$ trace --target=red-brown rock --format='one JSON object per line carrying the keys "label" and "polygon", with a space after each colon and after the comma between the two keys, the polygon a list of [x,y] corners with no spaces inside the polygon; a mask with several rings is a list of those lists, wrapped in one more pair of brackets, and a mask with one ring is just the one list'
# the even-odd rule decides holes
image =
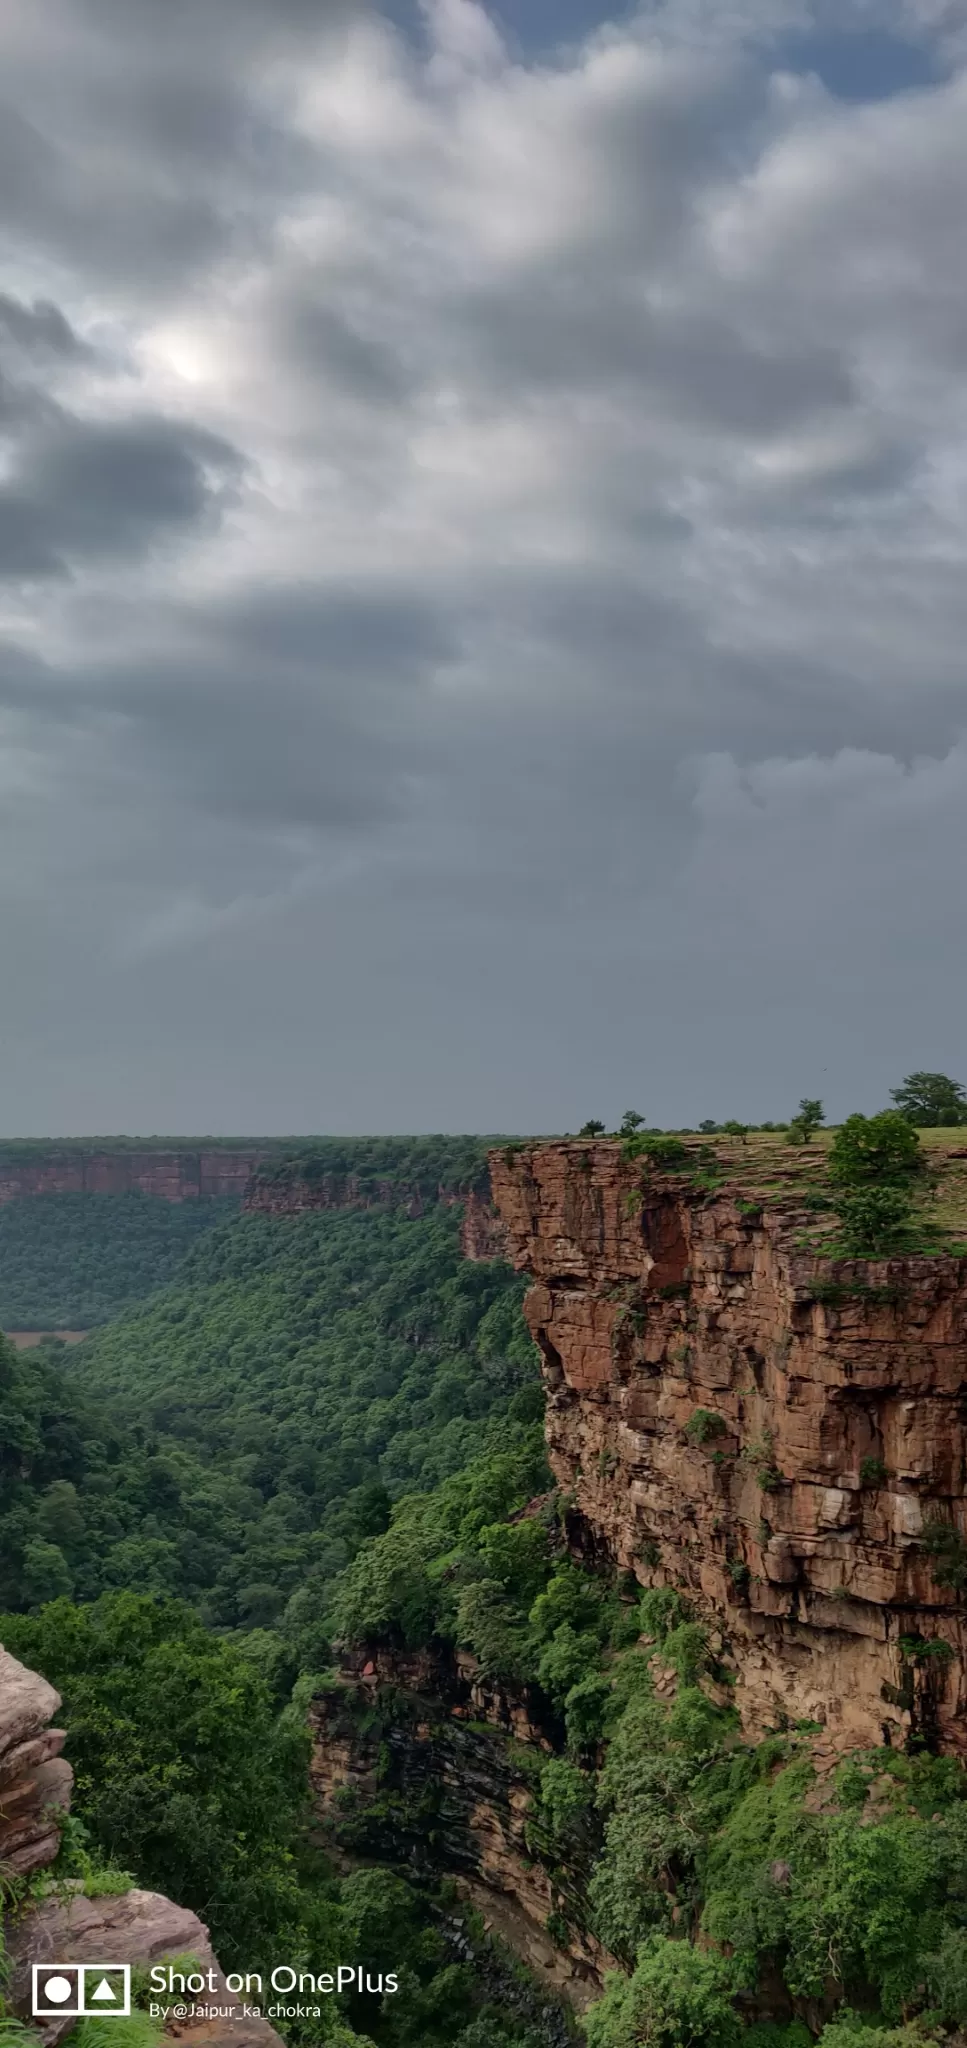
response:
{"label": "red-brown rock", "polygon": [[[955,1594],[938,1586],[920,1538],[928,1520],[967,1522],[967,1260],[950,1256],[869,1262],[823,1261],[796,1248],[802,1221],[787,1203],[756,1208],[726,1186],[709,1195],[682,1176],[643,1176],[614,1143],[557,1143],[490,1155],[491,1183],[512,1260],[534,1276],[524,1310],[544,1362],[549,1456],[556,1477],[616,1562],[634,1570],[641,1582],[682,1585],[696,1606],[726,1629],[736,1664],[736,1701],[751,1731],[803,1718],[823,1722],[839,1747],[905,1740],[914,1722],[942,1746],[967,1755],[964,1659],[967,1633]],[[918,1662],[900,1649],[904,1637],[948,1646]],[[704,1443],[687,1426],[700,1408],[716,1418]]]}

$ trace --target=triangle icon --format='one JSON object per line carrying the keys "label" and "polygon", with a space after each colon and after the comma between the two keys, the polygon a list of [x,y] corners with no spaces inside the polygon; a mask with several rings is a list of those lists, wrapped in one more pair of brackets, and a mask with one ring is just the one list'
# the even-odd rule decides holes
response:
{"label": "triangle icon", "polygon": [[118,1994],[111,1987],[105,1976],[91,1994],[92,2000],[104,2002],[117,2003]]}

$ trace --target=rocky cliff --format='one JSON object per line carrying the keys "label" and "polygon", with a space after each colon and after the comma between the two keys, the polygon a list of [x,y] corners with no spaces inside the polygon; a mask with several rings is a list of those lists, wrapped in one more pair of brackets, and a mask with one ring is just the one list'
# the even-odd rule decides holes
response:
{"label": "rocky cliff", "polygon": [[[16,1879],[29,1879],[54,1862],[60,1847],[63,1815],[70,1809],[73,1770],[60,1754],[66,1735],[48,1725],[62,1702],[52,1685],[0,1648],[0,1862],[8,1911],[0,1932],[0,1959],[6,1958],[3,1999],[52,2048],[75,2024],[65,2016],[37,2022],[31,2015],[33,1966],[105,1961],[146,1965],[169,1957],[193,1955],[205,1972],[212,1971],[215,1990],[204,2007],[199,2002],[190,2038],[211,2048],[281,2048],[281,2041],[266,2021],[244,2014],[244,2001],[230,1993],[212,1950],[207,1929],[196,1915],[161,1896],[132,1887],[125,1892],[88,1897],[80,1886],[67,1880],[44,1897],[17,1896]],[[204,2018],[209,2009],[218,2008],[219,2018]]]}
{"label": "rocky cliff", "polygon": [[[488,1926],[548,1985],[580,2009],[599,1993],[610,1958],[587,1929],[586,1887],[596,1844],[589,1836],[583,1860],[563,1866],[535,1836],[532,1794],[541,1763],[552,1747],[527,1695],[515,1695],[483,1678],[471,1653],[438,1649],[431,1653],[372,1652],[348,1657],[339,1682],[315,1697],[310,1710],[313,1747],[310,1775],[317,1808],[337,1842],[420,1873],[450,1876],[481,1911]],[[566,1939],[554,1940],[556,1918]]]}
{"label": "rocky cliff", "polygon": [[[415,1185],[388,1177],[333,1171],[311,1176],[299,1170],[268,1169],[254,1174],[246,1192],[243,1206],[246,1211],[279,1215],[299,1214],[314,1210],[325,1210],[402,1208],[413,1217],[424,1213],[429,1198]],[[442,1190],[430,1198],[454,1202],[457,1197]]]}
{"label": "rocky cliff", "polygon": [[271,1148],[179,1150],[90,1150],[65,1146],[25,1157],[0,1150],[0,1203],[43,1194],[149,1194],[174,1202],[203,1197],[242,1197],[253,1173],[266,1158],[273,1156]]}
{"label": "rocky cliff", "polygon": [[434,1206],[462,1206],[461,1241],[464,1255],[473,1260],[490,1260],[505,1257],[505,1230],[491,1203],[487,1188],[446,1184],[426,1185],[413,1178],[347,1171],[333,1171],[311,1174],[292,1168],[269,1165],[254,1173],[242,1203],[244,1211],[277,1215],[294,1215],[316,1210],[400,1209],[415,1219]]}
{"label": "rocky cliff", "polygon": [[591,1539],[644,1583],[680,1585],[721,1631],[744,1723],[752,1733],[798,1721],[821,1723],[835,1748],[904,1742],[914,1728],[940,1747],[967,1754],[964,1657],[967,1635],[958,1595],[939,1586],[922,1540],[926,1524],[967,1522],[967,1257],[941,1256],[852,1263],[821,1258],[812,1250],[802,1184],[780,1167],[757,1200],[740,1174],[709,1189],[694,1172],[642,1174],[614,1142],[549,1144],[491,1154],[491,1183],[511,1259],[534,1276],[524,1309],[544,1364],[549,1456],[559,1485],[572,1495]]}

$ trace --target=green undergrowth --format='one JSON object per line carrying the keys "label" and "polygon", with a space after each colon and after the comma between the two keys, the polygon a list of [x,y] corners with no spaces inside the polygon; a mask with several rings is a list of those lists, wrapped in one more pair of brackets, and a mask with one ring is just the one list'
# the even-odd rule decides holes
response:
{"label": "green undergrowth", "polygon": [[[402,1504],[390,1529],[364,1547],[338,1589],[335,1632],[356,1643],[471,1648],[491,1681],[527,1693],[531,1713],[551,1736],[555,1755],[520,1777],[530,1789],[527,1843],[557,1886],[552,1934],[562,1940],[568,1923],[590,1929],[622,1966],[587,2019],[589,2048],[748,2042],[751,2048],[802,2048],[829,2021],[822,2048],[877,2048],[907,2048],[929,2028],[967,2023],[967,1774],[955,1760],[882,1751],[856,1753],[821,1781],[812,1760],[809,1730],[780,1732],[752,1748],[743,1739],[705,1633],[676,1589],[646,1590],[588,1573],[564,1554],[553,1495],[526,1519],[487,1521],[489,1501],[469,1472],[428,1501]],[[765,1986],[780,1983],[789,2013],[782,2028],[749,2024]],[[584,1897],[568,1895],[566,1873],[587,1864]],[[673,1697],[655,1691],[655,1672],[671,1668],[677,1681]]]}
{"label": "green undergrowth", "polygon": [[[286,2036],[301,2048],[488,2048],[546,2048],[547,2035],[534,2032],[532,1987],[516,2003],[492,1983],[492,1960],[450,1885],[412,1885],[390,1870],[368,1867],[339,1874],[312,1842],[305,1709],[299,1697],[281,1711],[266,1679],[234,1641],[212,1635],[184,1605],[126,1593],[106,1596],[89,1608],[58,1601],[36,1616],[0,1616],[0,1636],[11,1651],[59,1687],[75,1776],[74,1808],[58,1863],[33,1888],[42,1897],[66,1883],[116,1891],[128,1883],[127,1873],[203,1916],[223,1968],[270,1973],[279,1961],[319,1974],[356,1959],[372,1972],[399,1972],[399,1993],[381,1998],[353,1991],[319,1999],[321,2013],[283,2022]],[[106,2021],[107,2039],[91,2036],[87,2048],[151,2047],[144,2013],[127,2023]]]}

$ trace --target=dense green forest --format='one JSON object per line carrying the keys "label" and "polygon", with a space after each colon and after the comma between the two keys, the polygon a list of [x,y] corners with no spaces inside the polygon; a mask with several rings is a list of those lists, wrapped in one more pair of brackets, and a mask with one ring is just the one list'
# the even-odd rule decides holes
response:
{"label": "dense green forest", "polygon": [[198,1237],[236,1214],[239,1204],[233,1199],[197,1199],[176,1203],[142,1193],[118,1194],[44,1194],[18,1198],[0,1205],[0,1330],[86,1330],[104,1322],[167,1282]]}
{"label": "dense green forest", "polygon": [[215,1627],[279,1625],[300,1656],[318,1654],[323,1594],[363,1538],[385,1527],[392,1498],[409,1488],[435,1486],[479,1451],[484,1430],[500,1431],[506,1417],[540,1412],[541,1394],[535,1359],[519,1310],[523,1283],[503,1265],[470,1264],[460,1257],[458,1210],[440,1206],[415,1219],[398,1210],[245,1216],[200,1238],[171,1285],[72,1350],[48,1344],[8,1361],[3,1399],[3,1496],[0,1517],[0,1604],[13,1608],[71,1592],[84,1601],[121,1588],[187,1597]]}
{"label": "dense green forest", "polygon": [[[84,1193],[24,1195],[0,1205],[0,1330],[87,1330],[106,1322],[172,1279],[198,1235],[238,1213],[237,1199],[192,1198],[174,1204],[157,1196],[134,1192],[116,1195]],[[294,1147],[281,1141],[212,1141],[213,1149],[273,1146],[279,1158],[266,1160],[259,1174],[264,1183],[301,1177],[309,1182],[352,1173],[363,1194],[391,1185],[402,1200],[417,1194],[424,1206],[485,1181],[487,1140],[474,1137],[431,1136],[422,1138],[306,1139]],[[81,1161],[99,1148],[116,1153],[136,1148],[197,1153],[205,1140],[130,1140],[68,1142],[8,1141],[0,1145],[0,1171],[51,1160]]]}
{"label": "dense green forest", "polygon": [[[268,1972],[280,1961],[320,1974],[352,1959],[374,1973],[398,1971],[399,1989],[382,1997],[355,1990],[321,2000],[322,2017],[291,2021],[284,2029],[296,2042],[345,2048],[545,2048],[548,2033],[539,2030],[542,2000],[508,1968],[505,1985],[488,1986],[474,1951],[479,1932],[448,1887],[415,1889],[390,1871],[365,1867],[340,1877],[310,1844],[304,1691],[281,1710],[254,1643],[215,1636],[181,1603],[117,1593],[84,1608],[61,1599],[34,1616],[2,1617],[2,1637],[9,1650],[46,1674],[62,1692],[76,1777],[74,1809],[54,1879],[78,1878],[88,1893],[123,1890],[131,1875],[196,1909],[209,1925],[223,1967]],[[112,2019],[107,2039],[119,2048],[149,2048],[151,2034]]]}
{"label": "dense green forest", "polygon": [[297,1175],[311,1182],[329,1175],[354,1174],[363,1185],[385,1180],[431,1199],[439,1192],[458,1193],[486,1181],[488,1147],[501,1141],[496,1138],[442,1135],[410,1138],[326,1138],[306,1140],[277,1160],[267,1162],[260,1171],[262,1181],[285,1180]]}
{"label": "dense green forest", "polygon": [[[461,1260],[458,1209],[440,1204],[415,1217],[400,1209],[241,1216],[199,1237],[170,1283],[69,1353],[54,1342],[20,1355],[0,1343],[0,1606],[0,1639],[62,1690],[78,1793],[61,1865],[91,1889],[130,1873],[202,1912],[227,1967],[284,1955],[318,1970],[359,1951],[375,1968],[402,1969],[402,1992],[382,2000],[348,1995],[294,2033],[299,2041],[411,2048],[561,2048],[568,2024],[518,1973],[497,1971],[476,1919],[399,1851],[410,1830],[435,1826],[432,1799],[414,1816],[394,1775],[393,1723],[407,1703],[384,1689],[378,1793],[368,1813],[347,1799],[339,1826],[343,1864],[328,1865],[308,1832],[306,1703],[320,1689],[353,1700],[336,1669],[341,1646],[474,1650],[489,1677],[525,1694],[549,1746],[526,1753],[529,1854],[550,1873],[555,1902],[547,1933],[562,1945],[575,1925],[596,1936],[621,1965],[585,2021],[590,2048],[915,2048],[967,2024],[967,1774],[958,1762],[924,1754],[856,1753],[819,1779],[805,1726],[746,1743],[712,1642],[680,1593],[590,1571],[567,1555],[568,1502],[554,1493],[543,1455],[541,1382],[520,1311],[522,1282],[505,1267]],[[425,1157],[406,1168],[439,1185],[447,1164]]]}
{"label": "dense green forest", "polygon": [[486,1449],[489,1514],[502,1512],[545,1480],[536,1361],[520,1315],[521,1281],[506,1268],[462,1261],[457,1209],[438,1205],[415,1219],[398,1210],[241,1217],[197,1241],[174,1283],[70,1353],[55,1341],[19,1355],[0,1341],[0,1605],[0,1638],[62,1690],[78,1787],[61,1866],[94,1890],[126,1871],[196,1908],[210,1924],[223,1961],[257,1967],[282,1954],[319,1971],[350,1953],[402,1974],[400,1992],[382,2002],[348,1993],[299,2036],[387,2048],[547,2048],[543,2001],[519,1974],[474,1957],[479,1930],[448,1888],[413,1887],[388,1870],[336,1876],[309,1845],[304,1698],[329,1654],[328,1623],[343,1567],[414,1483],[433,1489]]}

